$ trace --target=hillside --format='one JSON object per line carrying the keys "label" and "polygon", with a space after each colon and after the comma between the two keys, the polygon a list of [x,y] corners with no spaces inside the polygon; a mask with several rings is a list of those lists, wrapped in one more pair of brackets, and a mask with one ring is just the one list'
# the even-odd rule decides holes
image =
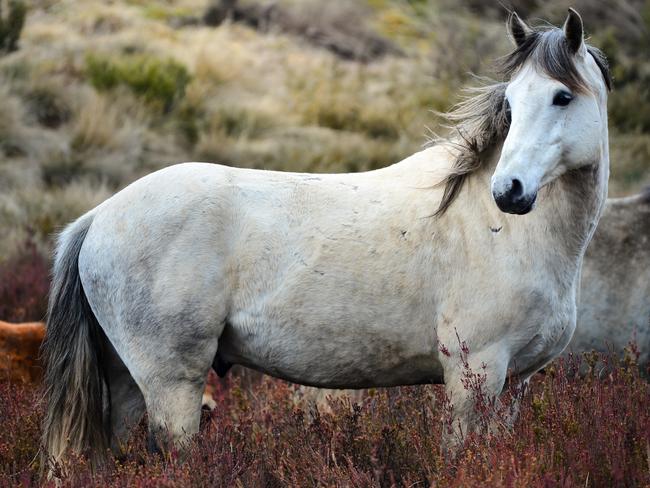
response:
{"label": "hillside", "polygon": [[[362,171],[391,164],[418,150],[431,134],[445,131],[434,111],[445,111],[462,98],[461,86],[481,83],[469,74],[493,76],[495,60],[510,50],[503,23],[506,11],[496,3],[443,0],[365,0],[342,2],[247,0],[83,1],[32,1],[16,51],[0,55],[0,207],[0,319],[17,320],[42,319],[44,310],[53,233],[141,175],[177,162],[194,160],[265,169],[320,172]],[[620,0],[617,8],[606,8],[594,0],[578,0],[592,43],[603,48],[610,58],[616,86],[610,98],[611,195],[631,194],[650,182],[650,4],[648,0]],[[517,10],[535,23],[538,17],[561,23],[566,11],[559,2],[515,1]]]}
{"label": "hillside", "polygon": [[[17,51],[0,58],[0,104],[4,109],[0,125],[0,263],[19,252],[30,235],[41,253],[49,250],[51,233],[141,175],[178,161],[199,160],[256,168],[322,172],[359,171],[385,166],[417,150],[426,140],[428,129],[442,131],[432,110],[447,110],[461,95],[459,87],[470,81],[468,71],[490,76],[492,61],[510,48],[503,29],[504,9],[468,0],[458,3],[447,0],[377,0],[321,3],[316,1],[244,2],[239,6],[257,15],[257,25],[250,18],[204,19],[209,4],[205,0],[84,2],[43,0],[32,3]],[[650,63],[647,57],[650,3],[628,0],[602,14],[598,2],[577,1],[595,45],[602,46],[611,58],[617,87],[611,97],[612,195],[630,193],[650,182]],[[560,4],[526,1],[517,6],[522,14],[561,22],[566,12]]]}

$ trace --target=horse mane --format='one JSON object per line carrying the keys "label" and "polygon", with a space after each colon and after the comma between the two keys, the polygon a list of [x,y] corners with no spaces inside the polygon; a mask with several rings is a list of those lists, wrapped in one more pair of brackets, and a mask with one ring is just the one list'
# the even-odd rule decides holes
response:
{"label": "horse mane", "polygon": [[[458,149],[456,160],[448,174],[437,186],[444,185],[443,197],[434,216],[443,215],[459,194],[467,177],[483,166],[486,154],[506,138],[510,124],[505,97],[505,92],[508,82],[523,64],[530,60],[537,69],[562,83],[575,92],[584,92],[588,90],[587,84],[577,68],[563,31],[557,27],[538,27],[529,34],[525,41],[512,52],[503,58],[498,69],[498,73],[504,81],[487,80],[482,86],[466,89],[467,96],[448,112],[440,114],[448,123],[448,128],[453,129],[452,136],[441,137],[435,136],[426,146],[444,143],[451,144]],[[601,51],[587,44],[587,52],[593,57],[603,76],[607,89],[611,91],[611,80],[607,60]]]}
{"label": "horse mane", "polygon": [[640,199],[641,203],[650,205],[650,185],[643,188],[643,189],[640,194]]}

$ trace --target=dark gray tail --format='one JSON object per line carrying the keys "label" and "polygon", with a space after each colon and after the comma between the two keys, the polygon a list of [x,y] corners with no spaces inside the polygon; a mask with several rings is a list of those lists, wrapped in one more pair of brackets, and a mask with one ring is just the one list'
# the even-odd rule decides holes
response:
{"label": "dark gray tail", "polygon": [[61,461],[69,451],[88,455],[93,463],[99,462],[109,446],[110,432],[107,410],[110,406],[102,358],[106,339],[89,305],[79,276],[78,261],[81,248],[93,218],[93,214],[87,214],[66,228],[59,238],[55,258],[45,337],[41,351],[45,367],[46,411],[43,427],[44,454],[49,461]]}

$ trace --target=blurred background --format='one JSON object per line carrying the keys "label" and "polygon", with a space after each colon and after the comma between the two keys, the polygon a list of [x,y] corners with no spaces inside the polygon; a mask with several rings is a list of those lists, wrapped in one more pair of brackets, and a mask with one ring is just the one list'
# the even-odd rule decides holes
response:
{"label": "blurred background", "polygon": [[36,0],[32,1],[0,0],[0,320],[21,321],[44,317],[52,233],[142,175],[180,161],[207,161],[250,168],[318,172],[362,171],[389,165],[420,149],[430,130],[441,132],[434,110],[445,111],[460,99],[462,85],[476,83],[469,73],[491,76],[495,59],[511,50],[503,25],[510,7],[533,24],[563,22],[569,5],[582,14],[591,44],[603,49],[611,62],[615,88],[609,102],[611,166],[610,197],[631,194],[650,182],[650,0],[498,1],[464,0],[163,0],[152,2],[136,0]]}

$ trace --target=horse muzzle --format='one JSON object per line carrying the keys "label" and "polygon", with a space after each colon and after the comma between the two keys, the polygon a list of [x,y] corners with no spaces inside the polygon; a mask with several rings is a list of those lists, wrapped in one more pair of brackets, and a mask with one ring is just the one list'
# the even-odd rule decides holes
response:
{"label": "horse muzzle", "polygon": [[502,185],[493,184],[492,190],[493,197],[498,207],[502,212],[507,213],[522,215],[529,213],[534,207],[537,196],[537,192],[530,193],[526,193],[523,185],[520,180],[515,178]]}

